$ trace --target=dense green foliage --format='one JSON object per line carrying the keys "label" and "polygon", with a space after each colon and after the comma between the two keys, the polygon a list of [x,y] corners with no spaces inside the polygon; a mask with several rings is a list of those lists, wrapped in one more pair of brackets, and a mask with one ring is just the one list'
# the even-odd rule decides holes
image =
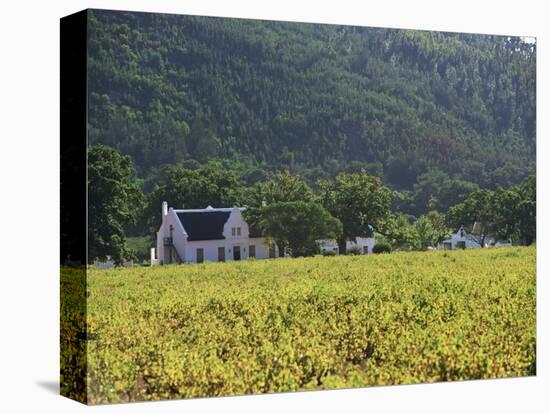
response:
{"label": "dense green foliage", "polygon": [[128,249],[124,227],[136,223],[144,203],[144,199],[141,190],[135,180],[133,164],[129,156],[122,156],[114,149],[101,145],[89,147],[88,156],[88,168],[87,172],[88,182],[88,261],[92,262],[97,258],[103,260],[110,256],[118,265],[131,257],[131,251]]}
{"label": "dense green foliage", "polygon": [[435,210],[433,210],[415,220],[413,217],[402,214],[393,214],[388,217],[379,233],[379,237],[376,239],[388,243],[393,249],[404,250],[426,250],[434,247],[450,235],[452,226],[447,224],[445,215]]}
{"label": "dense green foliage", "polygon": [[158,181],[148,197],[148,205],[144,212],[142,229],[146,229],[144,233],[154,234],[158,229],[161,223],[160,208],[162,202],[166,201],[169,205],[179,208],[204,208],[208,206],[227,206],[232,207],[243,203],[243,187],[233,172],[225,170],[219,163],[210,162],[193,169],[173,166],[166,167],[158,177]]}
{"label": "dense green foliage", "polygon": [[493,192],[488,190],[479,190],[473,193],[462,203],[450,208],[446,218],[449,225],[457,228],[462,224],[475,236],[481,246],[483,246],[488,235],[492,234],[503,239],[508,239],[528,245],[536,241],[536,181],[534,176],[530,176],[522,183],[507,190],[500,188]]}
{"label": "dense green foliage", "polygon": [[[311,183],[365,167],[371,174],[382,176],[386,184],[396,189],[411,191],[418,186],[419,195],[408,198],[406,212],[418,215],[434,208],[442,210],[459,201],[462,193],[478,186],[493,189],[515,185],[535,170],[535,46],[513,37],[418,31],[123,12],[92,11],[89,29],[89,141],[106,144],[132,157],[147,192],[153,188],[162,165],[191,165],[217,159],[249,185],[264,178],[267,172],[287,168],[300,173]],[[425,191],[428,177],[433,171],[446,175],[451,182],[437,194]]]}
{"label": "dense green foliage", "polygon": [[257,183],[247,192],[246,203],[251,207],[257,208],[274,203],[283,202],[291,202],[298,201],[311,202],[316,200],[315,194],[310,186],[298,175],[293,175],[287,170],[283,170],[275,173],[263,181]]}
{"label": "dense green foliage", "polygon": [[351,174],[345,173],[338,174],[334,180],[323,180],[319,182],[321,202],[332,215],[342,222],[342,235],[338,238],[339,252],[346,253],[346,240],[353,239],[358,236],[371,236],[374,228],[381,228],[390,214],[390,193],[381,183],[378,177],[369,176],[365,169]]}
{"label": "dense green foliage", "polygon": [[143,264],[150,265],[150,255],[151,241],[150,237],[144,236],[136,236],[132,237],[127,237],[127,242],[128,248],[134,252],[136,261]]}
{"label": "dense green foliage", "polygon": [[413,187],[413,191],[400,194],[401,198],[395,200],[397,210],[404,211],[414,215],[419,215],[431,210],[446,211],[452,206],[462,202],[473,192],[479,189],[478,185],[471,182],[458,179],[452,179],[445,173],[439,170],[432,170],[419,176],[416,183]]}
{"label": "dense green foliage", "polygon": [[[147,206],[143,208],[141,192],[133,178],[133,169],[129,156],[122,156],[114,149],[99,145],[90,148],[90,260],[111,256],[118,263],[133,256],[142,262],[148,254],[137,229],[147,227],[146,233],[153,237],[160,224],[159,206],[162,201],[184,208],[199,208],[205,205],[241,205],[247,207],[244,217],[253,232],[262,234],[277,245],[281,256],[286,252],[294,256],[307,256],[320,252],[315,240],[331,238],[338,240],[340,253],[346,254],[346,241],[361,237],[371,237],[375,231],[377,239],[398,250],[426,250],[437,245],[453,231],[464,225],[483,247],[488,236],[512,241],[516,244],[531,244],[536,238],[536,181],[531,175],[519,185],[505,190],[500,187],[495,191],[478,189],[463,195],[464,201],[451,207],[446,215],[436,210],[432,210],[418,218],[398,212],[392,212],[390,207],[391,191],[381,183],[380,178],[371,176],[363,169],[353,173],[340,173],[333,179],[318,180],[314,191],[304,179],[285,170],[274,173],[250,187],[243,186],[234,173],[224,169],[221,163],[212,161],[194,168],[168,166],[162,172],[161,179],[148,196]],[[142,242],[129,249],[126,243],[124,227],[130,228],[131,237]]]}
{"label": "dense green foliage", "polygon": [[281,255],[287,247],[292,256],[310,256],[318,252],[317,240],[339,238],[342,233],[342,223],[316,202],[288,201],[290,202],[277,202],[266,206],[260,210],[260,218],[256,224],[261,231],[275,241]]}
{"label": "dense green foliage", "polygon": [[391,251],[391,247],[389,244],[385,243],[381,242],[383,243],[376,243],[373,248],[373,253],[375,254],[386,253],[390,253]]}
{"label": "dense green foliage", "polygon": [[[536,368],[536,303],[535,250],[532,246],[448,252],[400,253],[389,255],[350,256],[266,260],[88,271],[87,299],[88,402],[99,403],[258,393],[533,375]],[[64,311],[62,325],[69,339],[84,335]],[[85,275],[63,271],[62,283],[79,283]],[[62,366],[72,359],[70,353],[63,353]],[[76,380],[68,370],[63,383]]]}

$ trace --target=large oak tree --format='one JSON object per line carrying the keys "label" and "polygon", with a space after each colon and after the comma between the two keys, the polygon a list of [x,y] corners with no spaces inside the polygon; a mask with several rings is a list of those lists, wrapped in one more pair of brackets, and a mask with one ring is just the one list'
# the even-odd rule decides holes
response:
{"label": "large oak tree", "polygon": [[359,172],[350,174],[344,173],[337,175],[334,180],[323,180],[318,183],[321,192],[320,196],[323,206],[335,217],[340,220],[343,226],[342,235],[338,238],[339,250],[342,254],[346,252],[346,241],[359,236],[370,236],[373,229],[383,225],[390,212],[390,191],[382,185],[380,178],[371,176],[364,169]]}
{"label": "large oak tree", "polygon": [[101,145],[96,145],[89,148],[88,155],[88,262],[92,263],[96,259],[105,260],[109,255],[118,265],[131,257],[131,253],[127,246],[124,228],[128,225],[135,224],[144,202],[143,194],[139,186],[136,182],[134,168],[130,157],[119,154],[115,149]]}

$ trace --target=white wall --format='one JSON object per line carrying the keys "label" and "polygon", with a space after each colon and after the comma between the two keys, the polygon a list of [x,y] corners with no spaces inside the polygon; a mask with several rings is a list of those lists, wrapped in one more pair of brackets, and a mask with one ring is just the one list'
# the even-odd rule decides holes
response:
{"label": "white wall", "polygon": [[[465,243],[465,248],[481,248],[480,244],[471,238],[472,236],[468,234],[464,231],[464,236],[461,236],[460,229],[457,233],[453,234],[450,239],[447,239],[442,242],[443,249],[446,243],[451,243],[452,249],[456,249],[458,243],[463,242]],[[489,240],[485,241],[488,242]]]}
{"label": "white wall", "polygon": [[173,226],[172,239],[173,237],[173,244],[179,253],[181,260],[186,261],[185,257],[186,253],[187,235],[173,208],[169,208],[168,213],[163,219],[161,226],[157,234],[157,257],[161,264],[167,264],[168,251],[165,252],[164,243],[164,237],[170,237],[170,226]]}
{"label": "white wall", "polygon": [[[229,217],[227,221],[224,225],[223,234],[226,239],[241,240],[248,239],[249,235],[249,229],[248,225],[244,220],[241,212],[239,208],[234,208],[231,212]],[[234,237],[232,234],[232,228],[241,228],[241,235],[239,236],[235,235]]]}
{"label": "white wall", "polygon": [[204,248],[204,261],[218,262],[218,247],[224,247],[225,251],[225,260],[229,261],[233,260],[234,249],[235,245],[240,247],[241,256],[241,260],[245,260],[249,258],[249,249],[250,245],[254,245],[256,249],[256,259],[265,259],[269,258],[269,248],[264,239],[262,238],[254,238],[250,239],[241,237],[237,238],[233,238],[215,240],[195,241],[187,242],[186,251],[187,252],[185,261],[189,262],[196,263],[197,259],[197,248]]}
{"label": "white wall", "polygon": [[356,238],[355,242],[348,242],[347,247],[348,249],[354,245],[362,247],[361,248],[361,254],[363,254],[363,248],[366,247],[368,248],[368,254],[372,254],[373,252],[373,248],[375,244],[375,240],[374,237],[370,238],[362,237],[356,237]]}
{"label": "white wall", "polygon": [[[361,246],[361,254],[363,254],[363,250],[364,246],[368,246],[368,255],[373,253],[373,249],[375,242],[375,238],[356,237],[355,241],[347,241],[346,246],[347,250],[355,246]],[[334,240],[321,240],[320,243],[320,248],[322,252],[333,251],[337,253],[339,252],[338,243]]]}

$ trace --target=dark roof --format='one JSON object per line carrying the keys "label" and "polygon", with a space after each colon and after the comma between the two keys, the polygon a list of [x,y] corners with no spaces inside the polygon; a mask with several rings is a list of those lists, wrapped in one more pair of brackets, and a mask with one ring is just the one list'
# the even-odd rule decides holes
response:
{"label": "dark roof", "polygon": [[230,211],[205,211],[185,212],[186,211],[176,213],[180,221],[188,235],[188,241],[211,240],[225,239],[223,232],[224,226],[230,215]]}

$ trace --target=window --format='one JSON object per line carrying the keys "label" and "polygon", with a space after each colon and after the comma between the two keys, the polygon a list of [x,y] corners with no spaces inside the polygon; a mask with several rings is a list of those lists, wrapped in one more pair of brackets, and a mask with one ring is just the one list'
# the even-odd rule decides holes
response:
{"label": "window", "polygon": [[249,258],[255,258],[256,256],[255,249],[255,245],[250,245],[249,248]]}
{"label": "window", "polygon": [[203,263],[204,261],[204,249],[202,248],[197,248],[196,253],[196,262],[199,263]]}
{"label": "window", "polygon": [[218,247],[218,261],[222,262],[225,261],[225,248],[223,247]]}
{"label": "window", "polygon": [[452,243],[448,242],[444,242],[443,244],[444,250],[452,250]]}
{"label": "window", "polygon": [[232,236],[235,236],[236,234],[236,228],[234,227],[233,226],[231,230]]}
{"label": "window", "polygon": [[236,230],[237,232],[237,236],[241,236],[241,228],[239,227],[238,226]]}
{"label": "window", "polygon": [[465,241],[458,241],[456,244],[456,248],[459,249],[464,249],[466,248]]}
{"label": "window", "polygon": [[368,254],[368,246],[363,246],[363,254]]}

